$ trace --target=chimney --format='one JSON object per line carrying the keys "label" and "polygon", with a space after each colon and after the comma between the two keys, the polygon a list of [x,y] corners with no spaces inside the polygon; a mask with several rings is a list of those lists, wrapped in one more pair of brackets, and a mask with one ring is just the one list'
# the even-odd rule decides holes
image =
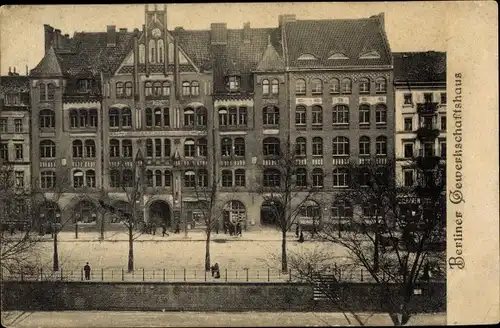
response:
{"label": "chimney", "polygon": [[127,28],[120,28],[119,31],[121,33],[127,33],[128,29],[127,31]]}
{"label": "chimney", "polygon": [[175,27],[174,30],[176,32],[180,32],[184,31],[184,28],[182,27]]}
{"label": "chimney", "polygon": [[11,66],[10,68],[9,66],[9,69],[8,76],[12,76]]}
{"label": "chimney", "polygon": [[28,65],[26,65],[26,76],[30,75],[29,74]]}
{"label": "chimney", "polygon": [[46,54],[49,49],[54,41],[54,28],[47,24],[44,24],[44,36],[45,52]]}
{"label": "chimney", "polygon": [[283,15],[279,15],[279,27],[281,28],[285,23],[292,22],[296,21],[296,15],[294,14],[285,14]]}
{"label": "chimney", "polygon": [[211,44],[214,45],[226,45],[227,43],[227,27],[226,23],[212,23],[211,26],[210,37],[211,35]]}
{"label": "chimney", "polygon": [[139,29],[138,28],[134,28],[134,30],[133,30],[135,35],[138,36],[139,34]]}
{"label": "chimney", "polygon": [[11,75],[15,76],[17,76],[20,75],[16,73],[16,67],[14,66],[13,70],[13,74]]}
{"label": "chimney", "polygon": [[116,46],[117,37],[116,32],[116,26],[114,25],[108,25],[107,28],[107,34],[106,38],[107,42],[107,46],[110,47]]}
{"label": "chimney", "polygon": [[245,22],[243,26],[243,42],[246,43],[250,43],[251,38],[250,37],[251,27],[250,29],[250,24],[249,22]]}
{"label": "chimney", "polygon": [[54,39],[55,47],[56,49],[61,48],[62,48],[62,41],[61,30],[59,29],[55,29],[55,35]]}

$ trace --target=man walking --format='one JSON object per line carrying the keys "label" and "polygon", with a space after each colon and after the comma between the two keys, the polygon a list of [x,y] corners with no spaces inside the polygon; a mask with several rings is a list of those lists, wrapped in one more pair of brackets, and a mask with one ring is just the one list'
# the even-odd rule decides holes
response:
{"label": "man walking", "polygon": [[88,261],[84,267],[85,279],[86,280],[90,280],[90,275],[91,269]]}

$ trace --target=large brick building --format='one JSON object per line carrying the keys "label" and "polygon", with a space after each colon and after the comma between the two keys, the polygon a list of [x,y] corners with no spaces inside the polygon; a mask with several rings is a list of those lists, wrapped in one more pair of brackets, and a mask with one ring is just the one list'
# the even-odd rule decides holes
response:
{"label": "large brick building", "polygon": [[244,220],[245,228],[250,229],[269,223],[263,198],[257,193],[256,180],[273,178],[273,152],[289,140],[296,145],[310,184],[323,187],[321,202],[320,214],[326,220],[345,212],[335,204],[335,191],[348,186],[348,160],[362,163],[375,156],[381,166],[394,157],[394,108],[392,56],[384,28],[383,14],[363,19],[341,20],[297,20],[295,15],[280,15],[277,28],[253,28],[246,22],[241,29],[228,29],[225,23],[215,23],[207,30],[167,29],[166,9],[145,7],[145,23],[141,30],[129,31],[108,26],[106,32],[94,33],[77,32],[71,37],[45,24],[45,56],[30,74],[32,118],[32,173],[39,185],[49,193],[63,182],[72,187],[55,201],[63,219],[71,217],[92,227],[100,220],[92,200],[85,196],[105,188],[115,203],[127,201],[127,196],[116,186],[121,174],[130,175],[124,167],[132,167],[138,158],[144,165],[144,177],[150,192],[140,200],[146,220],[163,220],[170,225],[179,215],[196,227],[198,197],[194,185],[205,185],[215,173],[223,194],[231,195],[225,218],[235,216]]}

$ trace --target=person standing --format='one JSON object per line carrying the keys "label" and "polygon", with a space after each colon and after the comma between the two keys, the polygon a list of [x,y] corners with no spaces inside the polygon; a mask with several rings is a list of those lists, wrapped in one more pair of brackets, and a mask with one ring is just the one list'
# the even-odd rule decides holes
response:
{"label": "person standing", "polygon": [[89,263],[90,262],[86,262],[86,265],[84,266],[85,280],[90,280],[90,275],[91,269]]}
{"label": "person standing", "polygon": [[162,226],[162,236],[164,237],[165,235],[169,236],[168,235],[165,223],[163,223]]}
{"label": "person standing", "polygon": [[298,241],[300,242],[298,243],[303,243],[304,241],[304,236],[302,231],[300,231],[300,236]]}
{"label": "person standing", "polygon": [[151,223],[152,234],[155,235],[156,233],[156,226],[154,222]]}

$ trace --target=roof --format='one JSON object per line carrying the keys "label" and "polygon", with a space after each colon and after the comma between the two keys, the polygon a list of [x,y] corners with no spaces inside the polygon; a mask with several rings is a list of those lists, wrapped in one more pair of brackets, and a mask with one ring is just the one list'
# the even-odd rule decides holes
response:
{"label": "roof", "polygon": [[[356,19],[314,20],[298,20],[285,23],[285,36],[287,52],[288,66],[300,68],[314,67],[319,68],[327,68],[361,66],[376,66],[391,65],[391,56],[389,47],[382,24],[377,15],[370,18]],[[377,59],[360,59],[360,54],[375,51],[381,56]],[[349,59],[328,59],[328,57],[337,53],[345,54]],[[299,56],[310,54],[315,56],[317,60],[298,60]]]}
{"label": "roof", "polygon": [[197,67],[201,67],[208,68],[211,64],[210,41],[210,31],[206,30],[175,30],[169,32],[172,36],[178,40],[179,46],[193,62]]}
{"label": "roof", "polygon": [[0,94],[9,93],[15,93],[19,92],[23,93],[25,92],[29,92],[29,76],[22,76],[16,75],[18,76],[0,76]]}
{"label": "roof", "polygon": [[405,52],[393,53],[394,63],[394,78],[396,82],[446,82],[446,52],[439,52],[429,51],[427,52]]}
{"label": "roof", "polygon": [[32,70],[32,75],[39,76],[39,75],[58,76],[62,76],[62,72],[60,64],[61,59],[56,54],[53,47],[50,47],[49,49],[38,65]]}
{"label": "roof", "polygon": [[281,71],[285,69],[285,64],[283,60],[275,48],[272,44],[270,40],[269,41],[267,47],[263,54],[261,59],[256,68],[257,71]]}

